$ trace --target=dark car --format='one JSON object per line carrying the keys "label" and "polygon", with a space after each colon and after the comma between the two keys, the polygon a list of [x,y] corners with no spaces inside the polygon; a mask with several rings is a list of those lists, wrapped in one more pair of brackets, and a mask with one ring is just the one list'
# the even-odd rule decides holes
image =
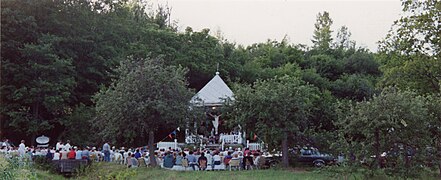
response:
{"label": "dark car", "polygon": [[335,163],[336,161],[336,159],[332,156],[328,154],[325,154],[321,153],[316,149],[301,149],[299,152],[294,155],[295,159],[296,162],[300,164],[309,166],[322,167],[326,165],[330,165]]}

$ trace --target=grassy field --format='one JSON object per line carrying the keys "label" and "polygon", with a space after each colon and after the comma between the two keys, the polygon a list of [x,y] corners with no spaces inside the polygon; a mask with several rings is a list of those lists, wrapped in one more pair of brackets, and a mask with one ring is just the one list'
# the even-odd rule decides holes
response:
{"label": "grassy field", "polygon": [[[201,179],[220,180],[242,180],[255,179],[272,180],[285,179],[294,180],[299,179],[299,180],[342,179],[366,179],[362,173],[347,175],[332,173],[315,169],[306,170],[304,169],[290,169],[286,170],[278,169],[244,171],[188,171],[184,172],[167,170],[158,168],[148,168],[144,167],[132,169],[129,169],[124,166],[111,163],[94,163],[91,167],[84,169],[84,172],[69,178],[72,179],[88,180],[111,179],[129,179],[140,180],[144,179],[173,180],[197,180]],[[66,179],[65,177],[44,171],[37,170],[37,179],[53,180]],[[367,179],[398,179],[396,178],[383,175],[369,178]],[[432,176],[422,176],[421,179],[437,179],[440,177]]]}
{"label": "grassy field", "polygon": [[[334,179],[325,174],[312,171],[308,171],[296,169],[288,170],[279,170],[275,169],[265,170],[239,171],[188,171],[184,172],[167,170],[158,168],[147,168],[143,167],[134,169],[128,169],[124,166],[108,163],[96,163],[82,173],[70,178],[77,179],[140,179],[148,179],[171,180],[179,179],[180,180],[195,180],[202,179],[219,180],[226,179],[230,180],[253,179],[266,179],[270,180],[283,179],[299,179],[303,180],[314,179]],[[65,179],[65,177],[47,172],[43,171],[37,171],[37,175],[39,179],[46,179],[51,180]]]}

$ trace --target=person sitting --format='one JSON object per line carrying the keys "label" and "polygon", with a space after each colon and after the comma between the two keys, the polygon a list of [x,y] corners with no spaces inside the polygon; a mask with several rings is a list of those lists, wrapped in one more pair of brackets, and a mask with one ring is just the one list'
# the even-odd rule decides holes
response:
{"label": "person sitting", "polygon": [[229,169],[231,172],[231,169],[234,169],[232,168],[240,170],[241,168],[240,163],[240,159],[238,158],[238,154],[233,154],[233,156],[229,163]]}
{"label": "person sitting", "polygon": [[212,159],[212,165],[211,163],[212,170],[215,170],[216,165],[221,165],[221,155],[220,157],[219,152],[215,152],[215,153]]}
{"label": "person sitting", "polygon": [[130,168],[131,168],[132,164],[131,157],[133,155],[129,152],[127,157],[124,159],[126,159],[127,167]]}
{"label": "person sitting", "polygon": [[195,156],[193,155],[193,151],[189,151],[189,155],[187,157],[187,161],[188,159],[189,166],[191,166],[193,170],[196,170],[195,167],[197,164],[197,160]]}
{"label": "person sitting", "polygon": [[138,161],[135,157],[135,154],[132,154],[130,159],[131,163],[131,167],[134,168],[138,167],[139,166]]}
{"label": "person sitting", "polygon": [[182,162],[183,158],[182,153],[184,152],[179,152],[177,156],[176,155],[175,165],[182,166]]}
{"label": "person sitting", "polygon": [[166,168],[173,168],[174,163],[174,159],[172,153],[170,152],[166,152],[166,156],[164,157],[164,161],[163,166]]}
{"label": "person sitting", "polygon": [[207,158],[205,157],[205,153],[202,152],[200,157],[198,158],[199,170],[206,170],[207,166]]}
{"label": "person sitting", "polygon": [[186,157],[186,153],[182,152],[182,166],[184,167],[185,171],[189,165],[188,161]]}
{"label": "person sitting", "polygon": [[231,154],[233,154],[229,151],[228,150],[226,157],[225,155],[224,160],[225,167],[226,169],[229,165],[229,163],[232,158]]}
{"label": "person sitting", "polygon": [[141,156],[140,150],[138,149],[136,149],[136,151],[134,155],[136,156],[133,156],[137,159],[139,159]]}

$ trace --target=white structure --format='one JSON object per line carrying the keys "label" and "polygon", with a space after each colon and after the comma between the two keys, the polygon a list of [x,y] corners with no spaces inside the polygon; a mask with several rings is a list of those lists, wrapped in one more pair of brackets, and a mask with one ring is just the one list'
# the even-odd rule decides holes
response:
{"label": "white structure", "polygon": [[232,91],[226,84],[219,75],[219,72],[216,72],[216,74],[197,94],[193,96],[190,102],[193,106],[199,106],[197,107],[206,106],[222,106],[225,102],[227,99],[234,100],[233,93]]}
{"label": "white structure", "polygon": [[242,133],[241,135],[240,131],[238,135],[225,135],[221,134],[220,136],[220,140],[222,143],[229,144],[242,144],[243,142],[242,137]]}
{"label": "white structure", "polygon": [[170,148],[175,149],[180,149],[177,142],[177,139],[174,139],[174,142],[158,142],[157,144],[157,148],[160,149],[166,149],[166,150]]}
{"label": "white structure", "polygon": [[261,143],[250,143],[248,139],[247,142],[247,146],[245,146],[251,150],[261,150],[262,152],[263,148],[263,142]]}

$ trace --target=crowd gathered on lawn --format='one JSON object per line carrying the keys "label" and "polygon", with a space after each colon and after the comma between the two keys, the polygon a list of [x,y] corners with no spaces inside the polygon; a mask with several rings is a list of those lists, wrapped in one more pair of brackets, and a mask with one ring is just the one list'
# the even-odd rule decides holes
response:
{"label": "crowd gathered on lawn", "polygon": [[[106,143],[101,147],[91,147],[87,146],[83,147],[75,146],[71,145],[69,140],[65,142],[58,141],[55,147],[29,147],[25,145],[25,141],[23,139],[18,147],[12,147],[6,139],[1,145],[0,154],[7,158],[17,157],[32,161],[38,156],[43,157],[53,161],[68,160],[87,160],[89,163],[94,162],[110,162],[124,165],[129,168],[146,167],[151,166],[148,147],[129,148],[121,147],[117,148]],[[172,149],[171,147],[167,149],[161,149],[155,148],[154,155],[156,164],[163,168],[175,170],[248,170],[266,168],[265,163],[265,158],[260,150],[250,150],[248,147],[243,149],[230,147],[224,150],[216,149],[201,148],[193,150],[187,148],[181,149]]]}

